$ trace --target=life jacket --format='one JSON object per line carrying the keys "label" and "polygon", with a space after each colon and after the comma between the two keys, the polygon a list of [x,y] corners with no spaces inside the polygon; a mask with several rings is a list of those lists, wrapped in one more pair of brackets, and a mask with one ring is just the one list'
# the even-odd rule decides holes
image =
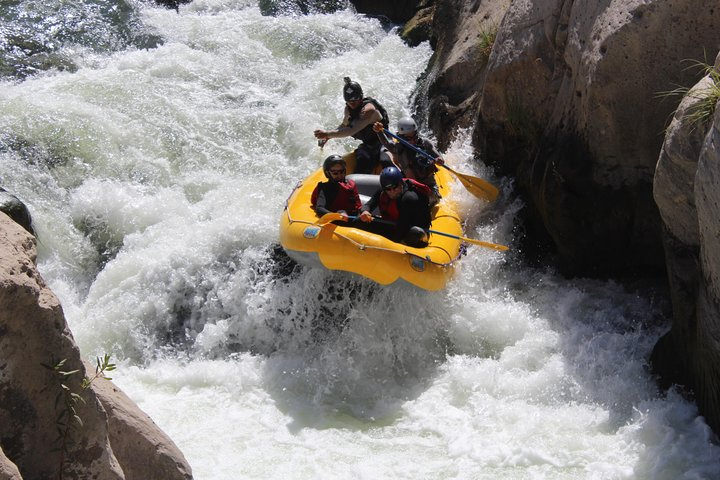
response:
{"label": "life jacket", "polygon": [[[433,161],[402,144],[396,144],[397,161],[403,166],[403,173],[408,177],[431,187],[437,184],[434,175],[438,170]],[[417,147],[431,154],[435,153],[432,144],[420,136],[416,142]]]}
{"label": "life jacket", "polygon": [[340,210],[344,210],[351,215],[355,215],[361,207],[361,203],[358,196],[355,195],[356,185],[353,180],[347,179],[342,182],[319,182],[312,193],[311,198],[312,206],[316,205],[320,190],[324,192],[327,203],[326,208],[332,212],[336,212]]}
{"label": "life jacket", "polygon": [[[400,197],[393,200],[383,191],[378,199],[378,203],[382,218],[390,221],[397,222],[400,214],[398,205]],[[412,179],[405,178],[403,179],[404,187],[403,195],[408,191],[414,191],[423,196],[428,202],[433,191],[428,186],[416,181]]]}
{"label": "life jacket", "polygon": [[[398,155],[405,155],[408,161],[408,166],[419,172],[435,173],[437,170],[432,160],[403,144],[398,144]],[[435,153],[432,143],[422,137],[418,137],[416,143],[416,147],[432,155]]]}
{"label": "life jacket", "polygon": [[[354,109],[350,110],[350,114],[349,118],[351,123],[358,119],[362,110],[368,103],[372,103],[381,115],[381,122],[386,129],[389,125],[389,118],[386,110],[378,101],[371,97],[364,97],[361,105]],[[381,147],[381,142],[377,135],[372,128],[372,123],[354,135],[353,138],[361,141],[369,147]]]}

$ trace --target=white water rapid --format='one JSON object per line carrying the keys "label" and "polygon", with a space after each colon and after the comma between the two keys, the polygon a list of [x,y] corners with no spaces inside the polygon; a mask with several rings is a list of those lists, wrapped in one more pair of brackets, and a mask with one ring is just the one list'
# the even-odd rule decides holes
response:
{"label": "white water rapid", "polygon": [[[317,167],[328,154],[349,151],[356,142],[332,139],[321,152],[311,133],[317,127],[333,127],[340,122],[342,77],[349,75],[389,109],[392,124],[409,110],[414,88],[432,53],[428,45],[410,48],[379,22],[348,11],[327,15],[263,17],[255,0],[195,0],[176,11],[143,5],[142,22],[153,27],[166,43],[149,51],[131,48],[107,54],[79,49],[70,53],[81,67],[75,72],[49,72],[20,81],[0,83],[0,183],[30,206],[39,236],[39,269],[61,301],[80,349],[90,359],[108,352],[119,365],[113,380],[167,432],[185,454],[198,480],[277,479],[481,479],[720,479],[720,450],[695,406],[676,393],[659,393],[646,366],[652,346],[669,325],[661,301],[611,282],[564,280],[549,271],[517,267],[512,256],[471,246],[449,288],[432,294],[404,285],[380,287],[347,274],[289,268],[274,250],[283,203],[296,183]],[[517,203],[507,200],[483,206],[458,185],[457,194],[468,218],[466,236],[511,245]],[[470,159],[469,140],[462,138],[451,148],[457,170],[483,176],[490,174]],[[512,182],[490,177],[511,199]]]}

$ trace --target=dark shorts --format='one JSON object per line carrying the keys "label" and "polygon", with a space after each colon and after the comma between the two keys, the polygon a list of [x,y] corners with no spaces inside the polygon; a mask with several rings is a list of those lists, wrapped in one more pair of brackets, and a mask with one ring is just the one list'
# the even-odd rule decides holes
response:
{"label": "dark shorts", "polygon": [[384,168],[388,166],[393,166],[392,158],[387,148],[383,146],[377,147],[369,147],[363,143],[355,150],[356,160],[356,167],[354,173],[369,174],[373,174],[376,167],[379,163]]}

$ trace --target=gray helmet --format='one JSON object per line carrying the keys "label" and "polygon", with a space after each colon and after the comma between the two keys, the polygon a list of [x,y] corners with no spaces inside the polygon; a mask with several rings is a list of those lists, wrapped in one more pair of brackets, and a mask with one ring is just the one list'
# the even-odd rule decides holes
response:
{"label": "gray helmet", "polygon": [[334,154],[327,157],[324,161],[323,166],[323,170],[325,175],[328,179],[332,178],[329,171],[331,167],[338,164],[342,165],[343,169],[347,168],[346,167],[346,162],[340,155]]}
{"label": "gray helmet", "polygon": [[417,125],[413,118],[409,117],[402,117],[398,122],[398,135],[404,135],[408,136],[416,134],[417,129]]}
{"label": "gray helmet", "polygon": [[358,83],[351,80],[350,77],[344,77],[345,84],[343,88],[343,94],[345,102],[352,101],[363,100],[363,91],[361,87]]}

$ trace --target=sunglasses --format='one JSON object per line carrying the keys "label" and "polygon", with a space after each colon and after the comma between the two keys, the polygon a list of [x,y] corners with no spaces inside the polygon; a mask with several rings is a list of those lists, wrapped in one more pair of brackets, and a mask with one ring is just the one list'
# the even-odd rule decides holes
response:
{"label": "sunglasses", "polygon": [[400,186],[400,184],[397,184],[393,185],[388,185],[382,188],[386,191],[394,190]]}
{"label": "sunglasses", "polygon": [[330,169],[329,172],[330,174],[335,175],[341,174],[346,172],[346,169]]}

